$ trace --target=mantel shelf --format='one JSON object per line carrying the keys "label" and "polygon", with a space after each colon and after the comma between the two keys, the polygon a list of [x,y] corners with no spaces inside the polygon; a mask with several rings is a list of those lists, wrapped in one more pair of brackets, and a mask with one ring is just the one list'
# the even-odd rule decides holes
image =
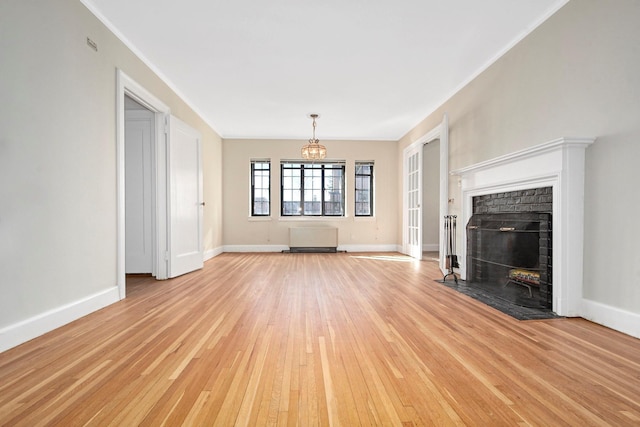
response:
{"label": "mantel shelf", "polygon": [[596,140],[592,138],[571,138],[563,137],[551,141],[501,156],[465,167],[454,170],[449,173],[452,175],[462,176],[479,171],[515,161],[547,152],[556,150],[563,147],[572,146],[580,146],[585,148]]}

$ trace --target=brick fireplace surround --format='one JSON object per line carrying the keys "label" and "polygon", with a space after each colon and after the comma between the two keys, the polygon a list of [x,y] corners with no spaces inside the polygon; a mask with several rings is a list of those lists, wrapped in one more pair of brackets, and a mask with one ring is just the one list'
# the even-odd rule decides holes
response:
{"label": "brick fireplace surround", "polygon": [[[457,175],[461,178],[462,201],[461,224],[466,225],[473,214],[473,198],[478,196],[548,187],[552,187],[553,199],[552,205],[553,237],[552,248],[553,266],[552,279],[553,287],[552,310],[560,316],[580,316],[582,295],[583,269],[583,243],[585,150],[595,140],[584,138],[561,138],[543,144],[453,171],[451,175]],[[463,236],[458,246],[463,252],[459,254],[461,279],[466,279],[466,243],[467,239],[465,227],[461,227]]]}

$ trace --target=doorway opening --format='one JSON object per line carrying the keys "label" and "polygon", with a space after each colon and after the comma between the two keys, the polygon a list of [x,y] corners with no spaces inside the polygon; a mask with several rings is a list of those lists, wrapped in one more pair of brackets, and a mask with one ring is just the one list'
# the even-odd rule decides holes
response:
{"label": "doorway opening", "polygon": [[[126,103],[134,101],[146,110],[152,127],[153,137],[149,137],[150,176],[147,180],[150,188],[139,192],[149,195],[151,232],[146,244],[151,252],[151,273],[156,279],[161,280],[187,273],[203,266],[202,223],[204,203],[202,195],[202,184],[201,137],[198,131],[176,117],[171,116],[167,106],[120,70],[117,70],[117,109],[116,160],[117,216],[117,283],[120,300],[126,297],[127,251],[132,250],[127,244],[127,159],[132,160],[135,156],[127,157],[127,112]],[[133,197],[130,204],[140,203],[138,197]],[[140,172],[133,166],[133,174]],[[141,271],[149,270],[148,264]]]}
{"label": "doorway opening", "polygon": [[[127,191],[134,191],[127,188],[127,158],[130,164],[134,156],[127,156],[127,115],[138,114],[131,112],[137,110],[146,115],[152,127],[153,136],[148,135],[149,143],[148,156],[141,156],[147,158],[148,168],[151,175],[144,184],[148,188],[141,190],[141,196],[130,198],[129,206],[145,204],[143,197],[145,193],[148,201],[147,212],[150,208],[150,248],[146,248],[151,254],[151,269],[149,273],[158,279],[166,279],[168,267],[166,259],[167,247],[167,211],[166,190],[167,186],[166,171],[166,150],[165,131],[170,111],[166,105],[121,70],[117,70],[117,88],[116,99],[117,123],[116,143],[117,233],[117,268],[116,279],[120,299],[124,299],[126,295],[127,251],[132,249],[127,244]],[[130,225],[129,231],[135,230],[134,226]]]}
{"label": "doorway opening", "polygon": [[125,268],[125,274],[147,275],[154,276],[153,260],[155,236],[153,232],[155,228],[155,199],[152,189],[155,185],[153,178],[153,160],[155,149],[155,116],[153,112],[129,96],[125,96]]}
{"label": "doorway opening", "polygon": [[441,231],[439,218],[440,214],[439,204],[440,194],[440,164],[439,159],[440,139],[438,138],[423,144],[423,164],[422,183],[423,187],[422,196],[422,247],[423,259],[434,261],[439,261],[440,256],[439,251],[439,244]]}
{"label": "doorway opening", "polygon": [[[431,216],[437,211],[438,232],[432,228],[435,221],[432,216],[428,220],[429,233],[436,233],[437,239],[429,235],[427,244],[432,245],[437,241],[437,258],[440,270],[444,273],[446,270],[444,252],[444,238],[441,231],[444,230],[444,218],[448,213],[449,176],[448,153],[448,115],[444,114],[442,122],[432,130],[417,139],[403,151],[403,223],[402,252],[418,260],[422,260],[425,249],[423,245],[424,233],[424,203],[423,192],[425,185],[423,181],[423,175],[426,170],[423,160],[425,150],[424,146],[433,143],[433,147],[428,147],[430,162],[437,160],[438,168],[437,179],[437,208],[428,209]],[[429,198],[435,196],[436,192],[431,190]],[[429,186],[433,185],[430,177]],[[432,257],[432,252],[428,250],[430,257]]]}

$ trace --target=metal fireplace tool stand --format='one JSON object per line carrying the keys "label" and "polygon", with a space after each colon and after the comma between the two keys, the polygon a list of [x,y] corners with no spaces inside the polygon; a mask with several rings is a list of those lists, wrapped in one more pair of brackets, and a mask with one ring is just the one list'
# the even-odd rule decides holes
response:
{"label": "metal fireplace tool stand", "polygon": [[444,227],[446,251],[445,260],[448,271],[442,280],[445,281],[448,276],[453,276],[456,284],[458,284],[458,280],[453,268],[459,268],[458,259],[456,253],[456,215],[448,215],[444,217]]}

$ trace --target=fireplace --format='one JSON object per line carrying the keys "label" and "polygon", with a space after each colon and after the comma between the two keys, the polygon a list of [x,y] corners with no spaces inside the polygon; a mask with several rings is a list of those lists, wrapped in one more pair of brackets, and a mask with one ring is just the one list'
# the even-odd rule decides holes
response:
{"label": "fireplace", "polygon": [[[545,255],[552,260],[548,268],[549,279],[552,289],[548,296],[551,300],[552,311],[561,316],[581,316],[583,268],[582,270],[585,148],[594,141],[587,138],[561,138],[452,171],[458,178],[462,196],[460,217],[463,224],[468,224],[474,214],[511,212],[481,212],[477,210],[478,200],[496,198],[484,207],[500,205],[510,206],[514,204],[498,200],[497,194],[522,191],[532,191],[536,189],[550,187],[550,205],[542,201],[538,203],[532,198],[528,206],[539,204],[536,208],[527,207],[511,208],[514,213],[548,213],[553,236]],[[466,280],[475,273],[470,268],[466,245],[468,229],[462,228],[460,262],[460,277]],[[505,288],[527,288],[509,283]],[[507,281],[508,277],[503,279],[501,286]],[[537,291],[536,287],[532,285],[532,292]]]}
{"label": "fireplace", "polygon": [[484,289],[515,304],[533,308],[551,309],[553,292],[552,283],[552,214],[553,192],[552,186],[533,189],[496,193],[473,197],[473,215],[467,225],[467,263],[468,269],[467,280],[480,286]]}
{"label": "fireplace", "polygon": [[[551,224],[551,213],[512,212],[510,213],[495,213],[473,214],[467,226],[467,280],[488,292],[517,305],[533,308],[552,309],[552,287]],[[519,205],[507,204],[502,206],[513,208]]]}

